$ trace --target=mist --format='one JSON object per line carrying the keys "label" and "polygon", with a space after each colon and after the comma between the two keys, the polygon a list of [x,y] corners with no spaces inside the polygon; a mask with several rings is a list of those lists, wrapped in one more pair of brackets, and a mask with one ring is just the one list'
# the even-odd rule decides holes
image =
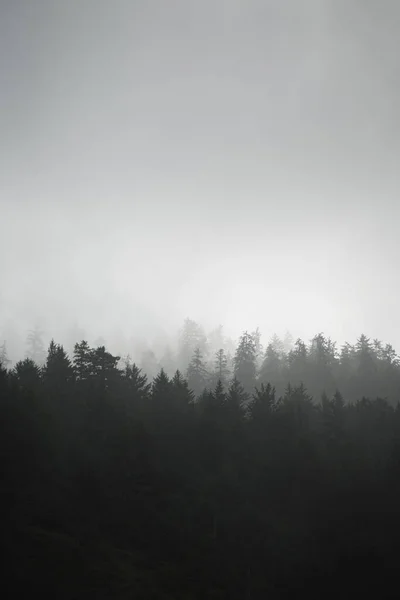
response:
{"label": "mist", "polygon": [[11,327],[24,345],[27,330],[37,325],[62,342],[74,327],[93,337],[122,335],[152,343],[161,336],[171,337],[188,315],[209,330],[221,323],[229,336],[237,338],[243,330],[259,326],[266,337],[288,330],[307,339],[321,330],[341,343],[364,332],[400,347],[398,312],[400,292],[397,268],[400,251],[397,227],[399,221],[398,124],[399,86],[398,63],[400,10],[397,2],[310,0],[298,1],[139,2],[2,0],[0,20],[0,327],[3,340]]}

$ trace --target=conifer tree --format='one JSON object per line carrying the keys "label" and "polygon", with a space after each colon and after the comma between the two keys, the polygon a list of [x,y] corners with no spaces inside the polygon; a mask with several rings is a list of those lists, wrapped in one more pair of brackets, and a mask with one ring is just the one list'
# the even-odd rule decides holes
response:
{"label": "conifer tree", "polygon": [[266,385],[261,383],[260,387],[255,389],[249,404],[249,415],[251,420],[263,422],[267,419],[277,410],[278,404],[276,397],[276,389],[269,383]]}
{"label": "conifer tree", "polygon": [[236,377],[234,377],[229,387],[228,391],[226,395],[226,404],[229,414],[231,418],[240,418],[244,416],[250,396],[245,390],[244,386],[241,383]]}
{"label": "conifer tree", "polygon": [[187,378],[190,389],[192,389],[195,395],[199,395],[206,386],[207,382],[208,375],[207,371],[200,348],[196,348],[195,350],[187,371]]}
{"label": "conifer tree", "polygon": [[40,388],[42,373],[40,368],[30,357],[25,359],[17,362],[13,370],[13,375],[16,379],[21,389],[27,391],[38,391]]}
{"label": "conifer tree", "polygon": [[92,374],[92,351],[87,341],[83,340],[80,342],[75,344],[74,348],[73,359],[73,365],[75,376],[78,381],[87,381]]}
{"label": "conifer tree", "polygon": [[224,387],[227,385],[231,375],[231,371],[228,365],[228,358],[224,350],[225,349],[220,348],[215,354],[214,364],[213,381],[215,385],[220,381]]}
{"label": "conifer tree", "polygon": [[62,345],[56,344],[52,338],[50,343],[46,360],[43,370],[43,378],[46,386],[60,392],[66,391],[64,387],[72,382],[74,374],[71,362]]}
{"label": "conifer tree", "polygon": [[179,369],[185,372],[196,349],[199,349],[203,357],[207,355],[207,339],[203,329],[200,325],[191,319],[187,318],[184,322],[179,338],[178,365]]}
{"label": "conifer tree", "polygon": [[176,403],[181,407],[185,407],[193,403],[195,399],[195,394],[190,388],[187,379],[183,377],[183,376],[179,370],[177,370],[174,375],[171,381],[172,385],[172,394]]}
{"label": "conifer tree", "polygon": [[43,339],[43,332],[37,328],[36,328],[28,332],[27,341],[27,350],[26,357],[30,359],[34,362],[39,366],[43,365],[45,361],[46,354]]}
{"label": "conifer tree", "polygon": [[169,404],[171,397],[172,387],[172,383],[170,379],[162,367],[157,376],[153,380],[151,387],[151,395],[153,406]]}
{"label": "conifer tree", "polygon": [[118,363],[120,360],[120,356],[114,356],[105,349],[104,345],[90,351],[91,371],[95,379],[99,382],[100,386],[103,390],[108,389],[112,386],[115,387],[115,385],[118,381],[120,374],[118,367]]}
{"label": "conifer tree", "polygon": [[256,345],[252,336],[246,331],[241,337],[234,358],[234,377],[243,385],[244,390],[251,393],[254,388],[256,381],[257,370],[256,359]]}
{"label": "conifer tree", "polygon": [[2,345],[0,347],[0,365],[3,369],[7,369],[11,361],[8,359],[7,345],[5,340]]}
{"label": "conifer tree", "polygon": [[127,390],[130,397],[139,400],[147,398],[151,389],[151,385],[148,381],[147,377],[135,363],[131,363],[129,357],[126,362],[125,367],[122,372],[122,378],[125,383],[125,387]]}

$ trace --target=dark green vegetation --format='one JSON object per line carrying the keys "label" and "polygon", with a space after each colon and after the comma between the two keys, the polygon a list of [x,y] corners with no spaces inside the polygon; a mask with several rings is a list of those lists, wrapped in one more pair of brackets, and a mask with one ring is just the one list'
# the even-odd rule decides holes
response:
{"label": "dark green vegetation", "polygon": [[396,574],[400,552],[400,366],[393,349],[362,336],[354,347],[347,345],[337,354],[334,344],[319,334],[308,346],[299,341],[287,350],[276,338],[263,352],[256,334],[243,334],[232,361],[221,348],[207,363],[199,343],[184,374],[160,371],[151,382],[135,364],[122,362],[103,347],[91,348],[85,341],[77,344],[71,361],[62,347],[52,342],[40,367],[29,357],[9,369],[4,351],[0,373],[1,447],[1,495],[6,517],[3,533],[6,598],[32,593],[42,598],[228,599],[232,600],[296,597],[356,597],[370,594],[396,598]]}

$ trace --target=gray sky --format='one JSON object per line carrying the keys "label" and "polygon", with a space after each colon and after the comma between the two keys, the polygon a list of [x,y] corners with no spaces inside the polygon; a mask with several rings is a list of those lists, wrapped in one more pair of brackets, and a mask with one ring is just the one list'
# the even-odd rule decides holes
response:
{"label": "gray sky", "polygon": [[76,320],[83,326],[102,332],[117,325],[142,333],[175,327],[187,315],[211,326],[223,322],[232,336],[259,324],[266,334],[288,329],[307,338],[319,331],[352,340],[362,331],[400,346],[399,310],[400,208],[399,194],[400,4],[395,0],[108,0],[0,0],[0,320],[14,318],[24,328],[40,317],[55,333]]}

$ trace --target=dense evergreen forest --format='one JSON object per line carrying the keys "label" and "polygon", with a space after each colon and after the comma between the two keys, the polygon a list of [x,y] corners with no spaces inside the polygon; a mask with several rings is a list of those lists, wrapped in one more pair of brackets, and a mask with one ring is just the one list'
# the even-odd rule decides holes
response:
{"label": "dense evergreen forest", "polygon": [[351,597],[368,594],[396,598],[396,574],[400,552],[400,362],[393,347],[361,335],[354,345],[338,346],[320,333],[309,342],[274,336],[264,348],[259,330],[243,333],[236,345],[225,338],[221,327],[208,336],[196,322],[186,319],[176,349],[166,348],[158,358],[153,350],[144,351],[139,362],[109,353],[104,344],[91,346],[86,340],[78,341],[70,353],[53,340],[46,351],[39,331],[29,333],[27,355],[12,366],[8,361],[6,343],[0,348],[1,456],[1,492],[6,511],[3,539],[6,573],[4,585],[12,597],[33,591],[43,597],[74,599],[98,598],[221,599],[241,600],[292,597],[303,592],[314,597]]}

